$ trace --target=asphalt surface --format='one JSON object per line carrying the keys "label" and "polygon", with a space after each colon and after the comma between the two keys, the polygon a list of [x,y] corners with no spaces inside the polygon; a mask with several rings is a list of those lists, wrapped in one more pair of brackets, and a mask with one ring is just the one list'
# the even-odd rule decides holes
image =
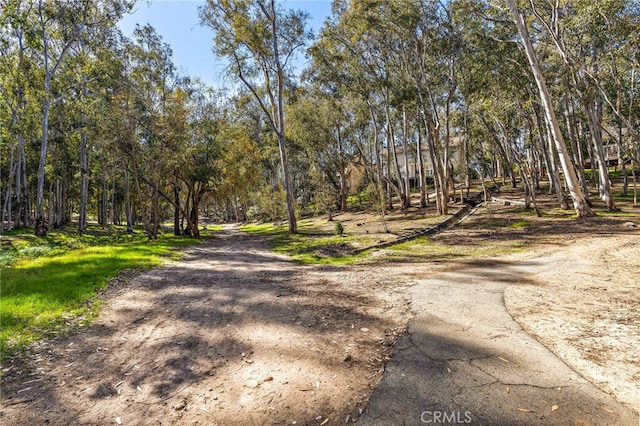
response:
{"label": "asphalt surface", "polygon": [[583,378],[527,333],[513,320],[504,305],[503,292],[508,285],[525,280],[532,269],[547,266],[544,259],[523,261],[492,261],[468,263],[457,269],[421,279],[410,291],[411,306],[415,316],[409,323],[408,333],[398,340],[392,359],[388,364],[382,380],[374,392],[358,424],[363,426],[380,425],[470,424],[475,425],[598,425],[633,426],[640,425],[639,415]]}

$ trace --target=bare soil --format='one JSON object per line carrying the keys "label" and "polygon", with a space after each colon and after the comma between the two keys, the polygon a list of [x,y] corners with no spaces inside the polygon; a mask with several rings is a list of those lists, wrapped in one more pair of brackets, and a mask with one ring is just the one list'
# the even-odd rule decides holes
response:
{"label": "bare soil", "polygon": [[[397,336],[403,333],[411,313],[404,294],[414,280],[441,268],[457,267],[449,252],[408,255],[401,262],[382,251],[369,257],[366,264],[345,267],[300,266],[268,250],[263,238],[228,229],[211,240],[187,250],[185,258],[144,274],[120,276],[100,297],[102,312],[93,325],[60,338],[39,342],[26,355],[10,359],[3,365],[0,422],[7,424],[85,424],[324,425],[356,422],[391,356]],[[640,232],[626,223],[640,224],[637,210],[629,209],[633,216],[600,217],[587,220],[566,219],[566,215],[525,216],[510,206],[488,205],[454,229],[432,237],[437,246],[462,247],[466,255],[489,256],[549,257],[548,268],[529,271],[531,276],[507,288],[505,302],[514,319],[573,368],[638,411],[640,324]],[[366,234],[386,234],[375,217],[353,212],[338,219]],[[399,234],[416,223],[403,223],[407,212],[396,212],[388,221],[402,224],[392,231]],[[412,215],[430,215],[416,209]]]}

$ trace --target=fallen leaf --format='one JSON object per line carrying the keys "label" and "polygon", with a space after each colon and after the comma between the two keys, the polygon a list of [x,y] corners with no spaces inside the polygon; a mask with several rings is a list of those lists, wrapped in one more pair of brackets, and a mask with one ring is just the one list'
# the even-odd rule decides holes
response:
{"label": "fallen leaf", "polygon": [[364,327],[359,330],[363,332],[368,332],[369,330],[370,329]]}
{"label": "fallen leaf", "polygon": [[507,386],[506,389],[507,394],[511,393],[510,392],[510,387]]}
{"label": "fallen leaf", "polygon": [[610,413],[614,413],[614,411],[604,406],[601,407],[602,410],[607,412]]}
{"label": "fallen leaf", "polygon": [[534,411],[524,408],[517,408],[518,411],[523,412],[532,412]]}
{"label": "fallen leaf", "polygon": [[509,363],[509,361],[501,357],[498,357],[498,359],[502,360],[504,362]]}
{"label": "fallen leaf", "polygon": [[554,404],[551,408],[552,413],[553,411],[557,411],[559,408],[559,406],[555,405]]}
{"label": "fallen leaf", "polygon": [[329,418],[326,418],[321,424],[320,426],[322,426],[328,423],[329,422]]}

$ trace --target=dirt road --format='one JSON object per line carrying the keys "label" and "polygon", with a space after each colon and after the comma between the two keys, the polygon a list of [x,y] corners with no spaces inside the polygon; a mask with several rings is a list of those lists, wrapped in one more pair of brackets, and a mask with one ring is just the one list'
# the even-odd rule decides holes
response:
{"label": "dirt road", "polygon": [[183,260],[123,281],[106,293],[103,312],[91,327],[68,337],[35,345],[32,353],[5,366],[2,387],[3,399],[0,423],[14,425],[41,424],[123,424],[127,425],[208,424],[230,425],[269,424],[320,424],[328,418],[334,425],[337,419],[358,418],[392,351],[396,335],[402,333],[409,317],[404,295],[408,282],[394,278],[393,271],[368,268],[302,267],[268,250],[261,238],[229,229],[210,241],[189,249]]}

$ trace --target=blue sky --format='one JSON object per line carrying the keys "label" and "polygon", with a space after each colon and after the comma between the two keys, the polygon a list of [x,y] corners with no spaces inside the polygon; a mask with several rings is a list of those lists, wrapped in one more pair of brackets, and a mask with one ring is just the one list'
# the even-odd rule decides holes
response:
{"label": "blue sky", "polygon": [[[198,76],[207,84],[216,87],[224,85],[222,74],[224,70],[224,63],[212,54],[212,33],[208,28],[199,26],[198,6],[204,5],[205,1],[191,0],[139,0],[132,14],[125,16],[119,24],[120,28],[126,36],[130,36],[137,22],[142,25],[150,23],[163,38],[172,48],[176,66],[185,73],[194,77]],[[317,31],[330,14],[331,6],[331,0],[286,0],[281,3],[288,9],[301,9],[307,11],[311,17],[310,24]]]}

